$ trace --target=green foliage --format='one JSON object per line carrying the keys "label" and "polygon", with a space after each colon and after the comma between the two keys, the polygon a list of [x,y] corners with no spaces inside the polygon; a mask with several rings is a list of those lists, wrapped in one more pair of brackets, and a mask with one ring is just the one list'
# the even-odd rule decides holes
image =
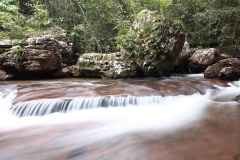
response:
{"label": "green foliage", "polygon": [[19,5],[19,1],[15,0],[4,0],[0,2],[0,11],[1,9],[0,16],[0,38],[21,39],[37,33],[40,33],[43,28],[48,27],[49,27],[51,23],[51,19],[48,16],[48,12],[44,8],[39,2],[34,0],[30,1],[29,1],[24,5],[28,6],[31,10],[32,15],[27,15],[22,14],[20,13],[25,12],[20,10]]}
{"label": "green foliage", "polygon": [[7,56],[7,53],[2,53],[1,55],[0,53],[0,58],[5,58],[3,57]]}
{"label": "green foliage", "polygon": [[[167,6],[170,2],[170,0],[144,0],[140,1],[136,0],[97,0],[93,1],[79,0],[56,0],[46,1],[46,0],[42,3],[47,7],[50,16],[56,24],[68,30],[69,35],[73,39],[77,52],[81,54],[87,52],[113,52],[119,50],[116,43],[115,38],[117,36],[126,34],[134,19],[136,14],[143,9],[156,10],[160,11],[161,5]],[[83,26],[84,29],[79,29],[79,26]]]}
{"label": "green foliage", "polygon": [[116,45],[114,39],[118,32],[118,24],[122,22],[123,18],[118,0],[98,0],[94,1],[76,0],[67,0],[63,2],[62,0],[54,0],[50,1],[46,1],[46,6],[50,12],[49,15],[53,18],[53,22],[60,26],[68,31],[69,35],[73,40],[78,53],[93,52],[107,52],[116,50]]}
{"label": "green foliage", "polygon": [[206,0],[183,0],[181,4],[176,2],[173,5],[169,6],[169,10],[170,14],[177,16],[184,22],[184,26],[185,32],[192,47],[193,46],[201,46],[206,47],[216,45],[220,45],[239,44],[240,34],[240,1],[238,0],[210,0],[212,1]]}
{"label": "green foliage", "polygon": [[16,1],[10,0],[2,0],[4,1],[0,2],[0,29],[5,30],[17,29],[21,28],[21,22],[23,17],[18,13],[18,9],[19,9]]}
{"label": "green foliage", "polygon": [[44,7],[43,5],[39,3],[39,1],[34,2],[36,3],[30,4],[32,3],[27,3],[28,6],[31,7],[33,14],[29,16],[28,17],[26,22],[28,25],[28,27],[33,28],[41,28],[48,27],[50,26],[47,26],[51,24],[51,20],[48,16],[48,12]]}
{"label": "green foliage", "polygon": [[18,5],[18,1],[12,0],[1,0],[0,5],[0,10],[4,12],[12,12],[10,13],[18,12],[18,8],[19,10]]}

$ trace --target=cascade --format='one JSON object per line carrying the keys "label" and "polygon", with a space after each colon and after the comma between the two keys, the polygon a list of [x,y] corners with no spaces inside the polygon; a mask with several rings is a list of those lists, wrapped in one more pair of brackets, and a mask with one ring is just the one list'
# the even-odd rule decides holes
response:
{"label": "cascade", "polygon": [[[181,160],[190,159],[238,159],[240,147],[240,130],[239,126],[240,118],[240,104],[233,99],[240,94],[240,81],[229,83],[222,81],[201,80],[202,74],[196,77],[192,76],[161,79],[150,79],[111,81],[77,82],[71,83],[59,82],[19,82],[15,84],[4,82],[0,85],[0,144],[1,159],[88,159],[95,160],[103,158],[111,160],[120,159],[164,159],[168,160],[177,159]],[[184,92],[184,88],[188,90],[190,86],[198,86],[189,91]],[[163,91],[174,94],[172,95],[162,95]]]}
{"label": "cascade", "polygon": [[128,95],[118,97],[112,96],[105,97],[85,98],[65,99],[35,100],[19,103],[11,107],[12,113],[17,116],[19,117],[32,116],[42,116],[57,112],[61,112],[65,113],[74,111],[79,110],[88,109],[92,109],[102,107],[106,108],[117,107],[123,107],[134,106],[138,107],[143,106],[154,104],[162,105],[168,101],[169,106],[171,102],[172,103],[176,103],[174,101],[174,97],[168,96],[169,97],[155,96],[145,96],[139,97]]}

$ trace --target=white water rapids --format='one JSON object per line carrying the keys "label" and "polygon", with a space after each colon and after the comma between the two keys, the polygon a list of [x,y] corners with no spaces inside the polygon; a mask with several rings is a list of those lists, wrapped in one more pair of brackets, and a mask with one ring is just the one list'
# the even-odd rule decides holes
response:
{"label": "white water rapids", "polygon": [[[2,107],[1,114],[4,119],[0,120],[0,128],[11,127],[16,127],[32,125],[40,124],[45,125],[57,123],[69,122],[73,121],[90,122],[97,122],[101,121],[116,122],[117,124],[116,128],[119,128],[119,123],[123,130],[150,129],[170,127],[182,125],[193,120],[195,120],[201,117],[201,114],[208,101],[209,94],[204,95],[196,94],[189,96],[160,97],[156,97],[161,101],[158,103],[151,102],[152,97],[139,97],[143,99],[142,105],[140,102],[139,106],[127,105],[126,107],[118,106],[120,107],[102,108],[94,108],[90,110],[75,110],[74,112],[64,113],[55,113],[41,117],[34,117],[36,116],[19,118],[13,116],[10,109],[11,107],[11,100],[14,96],[14,92],[0,100],[3,105]],[[34,102],[38,104],[39,103],[34,101],[30,104],[34,106]],[[51,103],[45,102],[47,104],[51,107]],[[97,97],[92,100],[99,100]],[[152,103],[147,104],[148,100]]]}
{"label": "white water rapids", "polygon": [[[38,125],[46,125],[70,122],[100,122],[102,121],[114,123],[113,128],[119,130],[118,132],[121,133],[129,131],[140,130],[163,129],[180,127],[188,123],[201,119],[201,115],[204,113],[204,109],[209,105],[212,99],[217,99],[217,97],[224,101],[233,101],[233,97],[238,95],[240,91],[239,86],[240,81],[229,83],[229,87],[217,87],[220,89],[210,90],[209,88],[205,94],[196,93],[192,95],[184,95],[161,97],[163,96],[146,96],[138,97],[130,96],[116,97],[112,96],[107,98],[106,103],[102,106],[103,97],[89,98],[76,98],[70,101],[67,105],[63,102],[67,100],[52,99],[44,100],[36,100],[28,101],[12,106],[12,101],[18,92],[15,90],[8,94],[0,93],[0,129],[6,129],[24,127]],[[60,105],[60,109],[54,113],[50,114],[52,108]],[[23,109],[25,107],[24,115],[29,117],[18,118],[19,114]],[[38,118],[37,116],[41,115],[37,110],[47,115]],[[68,113],[59,113],[60,110],[64,110]],[[14,108],[19,112],[13,112]]]}
{"label": "white water rapids", "polygon": [[[163,96],[154,94],[136,96],[124,93],[124,96],[117,95],[84,97],[75,96],[71,98],[44,98],[22,101],[18,101],[13,103],[17,95],[20,100],[24,95],[18,95],[18,93],[27,90],[27,88],[16,88],[14,84],[10,93],[8,88],[8,93],[0,92],[0,133],[5,132],[19,130],[22,132],[29,130],[29,128],[36,129],[32,134],[41,133],[41,128],[46,137],[50,136],[44,128],[48,127],[53,128],[54,133],[58,125],[64,128],[72,124],[76,124],[74,127],[76,131],[64,131],[62,137],[56,137],[46,143],[45,149],[53,151],[50,155],[43,150],[32,152],[25,150],[21,152],[11,153],[16,157],[22,157],[19,159],[44,159],[42,153],[48,158],[63,153],[78,150],[91,144],[110,139],[122,135],[130,133],[143,133],[141,132],[164,134],[184,128],[197,122],[201,122],[205,118],[209,108],[214,108],[219,111],[225,106],[230,106],[231,113],[236,111],[240,106],[238,102],[234,101],[235,97],[240,94],[240,81],[228,83],[228,86],[220,86],[217,84],[212,84],[213,88],[204,89],[205,94],[197,93],[186,95]],[[94,83],[79,82],[74,85],[83,85],[89,87],[95,86]],[[79,152],[76,159],[96,159],[94,158],[82,158],[85,154]],[[137,86],[139,89],[156,93],[145,86]],[[8,151],[8,147],[0,149],[0,154]],[[34,93],[40,92],[34,83],[33,87]],[[98,87],[109,89],[107,85],[98,84]],[[81,137],[81,143],[74,141]],[[90,93],[96,93],[92,90],[89,90]],[[65,135],[64,132],[71,132]],[[197,74],[194,78],[199,78]],[[132,85],[127,85],[131,89]],[[188,83],[187,80],[182,83]],[[236,140],[240,139],[238,135]],[[126,85],[121,83],[121,86]],[[117,89],[111,89],[114,91]]]}

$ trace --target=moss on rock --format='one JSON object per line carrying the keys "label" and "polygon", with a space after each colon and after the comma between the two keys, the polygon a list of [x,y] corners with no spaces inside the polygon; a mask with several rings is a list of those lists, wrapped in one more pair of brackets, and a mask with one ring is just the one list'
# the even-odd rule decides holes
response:
{"label": "moss on rock", "polygon": [[77,63],[77,70],[82,73],[88,77],[93,77],[112,78],[122,78],[133,77],[137,75],[136,66],[130,61],[132,60],[123,58],[122,53],[118,52],[109,54],[93,53],[86,53],[80,56]]}

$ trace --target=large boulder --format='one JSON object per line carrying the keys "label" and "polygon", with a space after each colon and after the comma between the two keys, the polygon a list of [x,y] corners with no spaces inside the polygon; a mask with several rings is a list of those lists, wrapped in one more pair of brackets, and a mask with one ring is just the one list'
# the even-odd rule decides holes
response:
{"label": "large boulder", "polygon": [[152,76],[157,77],[163,75],[169,75],[172,71],[172,69],[174,62],[180,53],[183,47],[185,40],[185,36],[182,31],[182,27],[180,22],[169,19],[167,21],[163,14],[159,15],[155,12],[147,10],[143,10],[137,15],[136,19],[133,23],[132,27],[129,31],[124,37],[121,42],[122,47],[126,54],[131,55],[136,63],[143,72],[145,76]]}
{"label": "large boulder", "polygon": [[164,43],[166,44],[166,49],[165,47],[163,52],[163,50],[152,54],[150,54],[135,56],[135,60],[137,64],[143,71],[145,76],[149,77],[150,76],[156,77],[164,75],[167,76],[172,72],[172,69],[175,61],[182,49],[185,39],[185,38],[184,34],[180,33],[175,38],[171,38],[168,42]]}
{"label": "large boulder", "polygon": [[71,64],[72,59],[73,55],[72,48],[72,43],[68,41],[66,33],[63,31],[62,33],[54,35],[45,35],[38,37],[34,37],[26,39],[23,42],[24,48],[30,52],[32,52],[32,50],[47,51],[58,53],[61,57],[62,59],[62,63],[67,64]]}
{"label": "large boulder", "polygon": [[221,55],[217,49],[213,48],[208,48],[210,49],[200,49],[194,52],[190,58],[189,61],[189,66],[192,73],[198,73],[202,72],[209,66],[219,61],[220,60],[224,59],[225,57]]}
{"label": "large boulder", "polygon": [[0,68],[8,73],[17,76],[15,77],[26,75],[32,75],[30,76],[38,75],[39,77],[44,76],[49,75],[57,70],[62,70],[63,66],[71,64],[73,54],[72,49],[72,44],[67,39],[66,34],[64,31],[60,33],[55,35],[44,35],[37,37],[33,37],[22,40],[21,41],[5,40],[0,41],[0,47],[2,52],[0,52]]}
{"label": "large boulder", "polygon": [[134,62],[134,61],[131,60],[125,57],[122,56],[124,55],[120,52],[116,52],[116,53],[107,54],[97,53],[86,53],[80,56],[77,63],[76,68],[74,75],[75,76],[77,77],[82,76],[93,77],[112,78],[121,78],[132,77],[137,76],[137,68]]}
{"label": "large boulder", "polygon": [[236,58],[228,58],[230,59],[226,59],[218,61],[217,63],[210,66],[204,71],[204,76],[205,78],[209,78],[214,79],[214,78],[218,79],[229,80],[238,80],[240,77],[240,60]]}

